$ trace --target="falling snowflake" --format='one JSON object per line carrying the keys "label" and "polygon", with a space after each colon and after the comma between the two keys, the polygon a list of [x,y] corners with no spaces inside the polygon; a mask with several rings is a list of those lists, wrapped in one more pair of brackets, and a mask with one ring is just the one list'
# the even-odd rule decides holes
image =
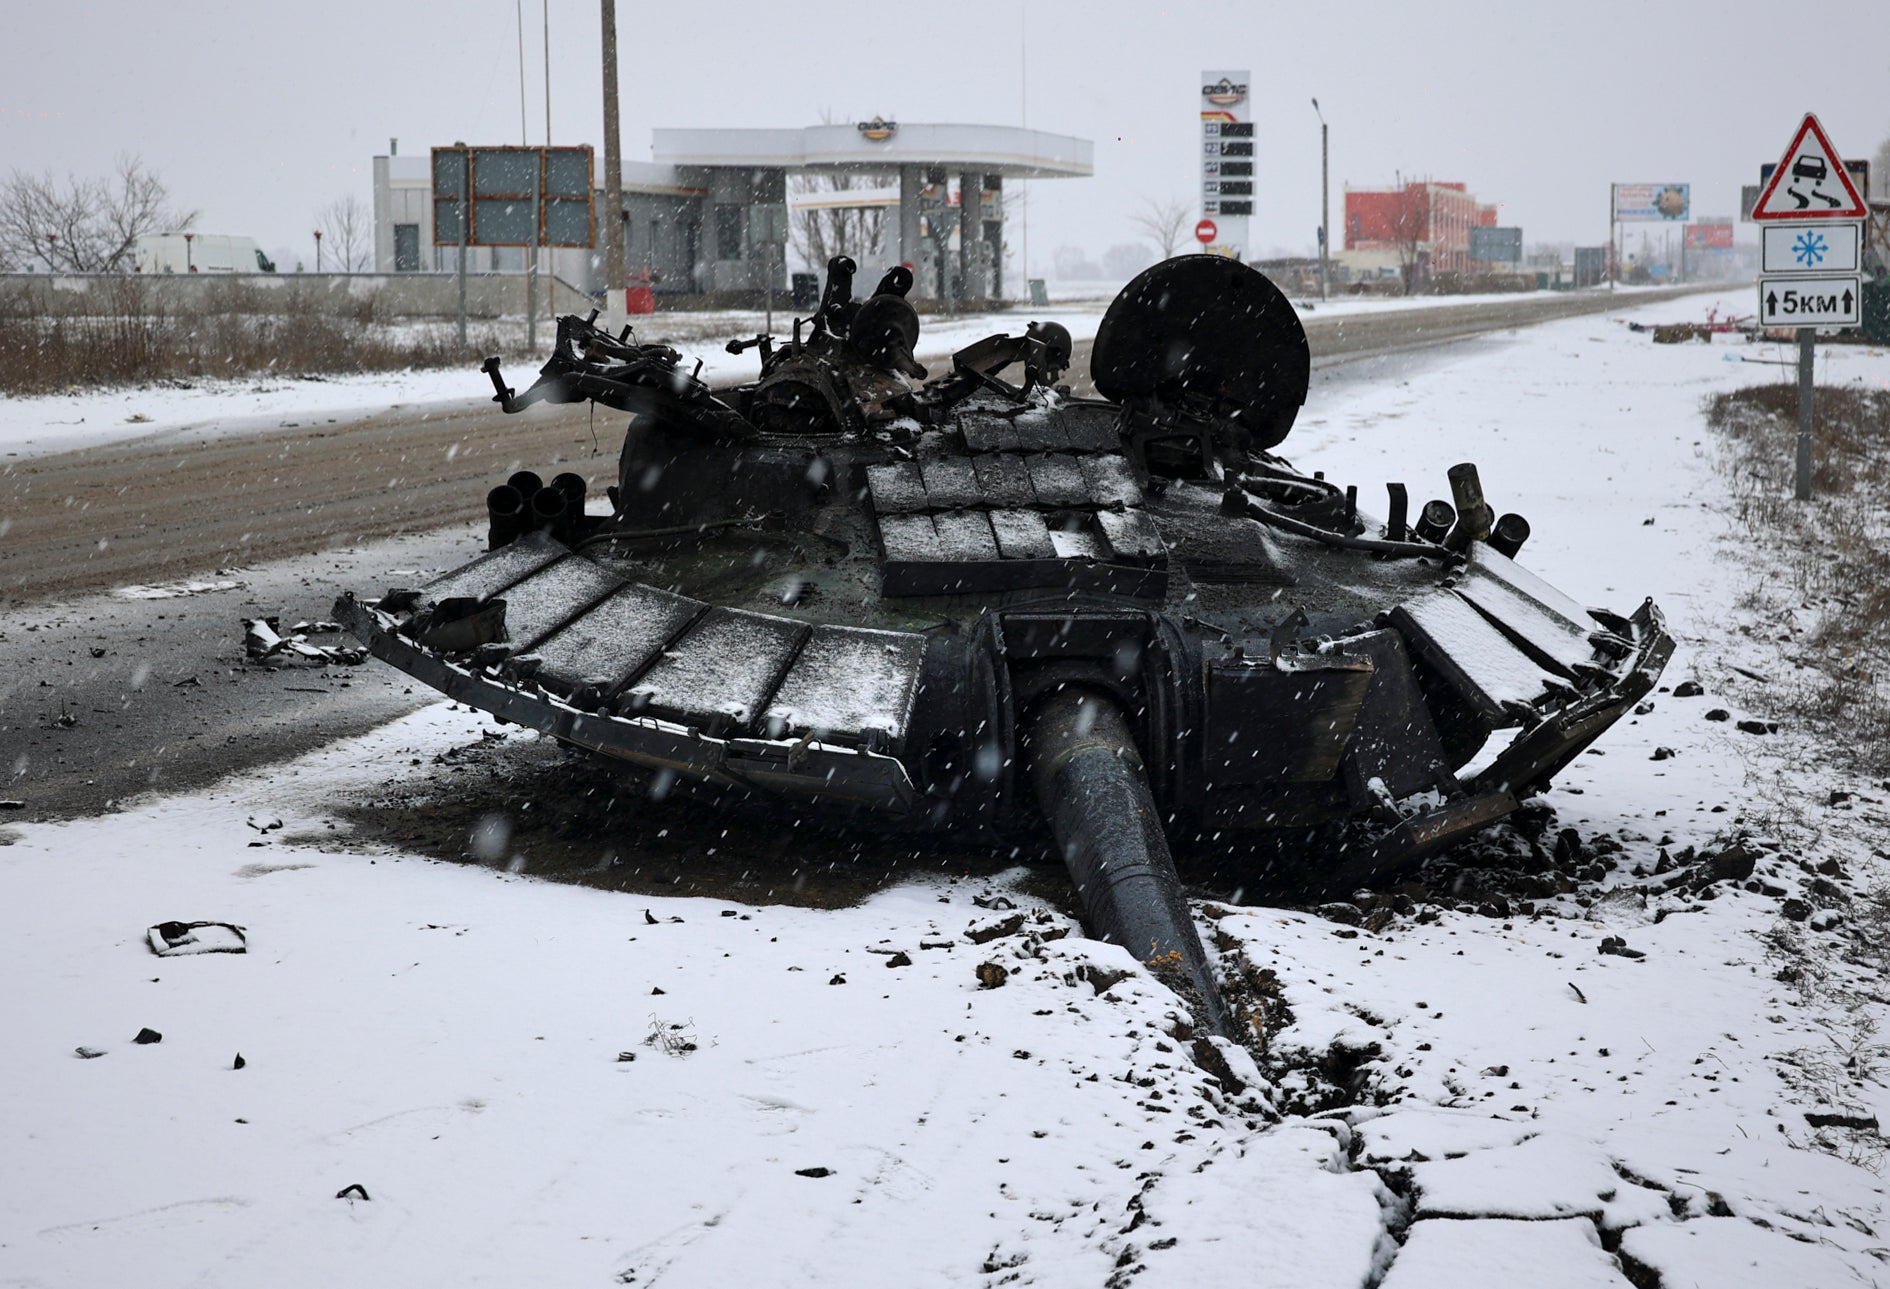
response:
{"label": "falling snowflake", "polygon": [[1814,231],[1807,231],[1800,234],[1793,245],[1793,256],[1800,264],[1809,267],[1821,264],[1827,254],[1828,246],[1822,233]]}

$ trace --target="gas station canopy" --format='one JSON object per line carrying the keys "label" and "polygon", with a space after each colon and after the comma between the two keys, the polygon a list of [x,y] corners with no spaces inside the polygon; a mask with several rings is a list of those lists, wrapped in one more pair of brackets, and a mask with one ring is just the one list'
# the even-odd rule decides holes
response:
{"label": "gas station canopy", "polygon": [[948,124],[906,124],[877,120],[855,124],[833,124],[794,128],[662,129],[653,130],[653,158],[657,163],[681,166],[744,166],[778,168],[790,171],[895,171],[904,166],[1026,179],[1084,177],[1093,175],[1093,144],[1087,140],[1011,126]]}

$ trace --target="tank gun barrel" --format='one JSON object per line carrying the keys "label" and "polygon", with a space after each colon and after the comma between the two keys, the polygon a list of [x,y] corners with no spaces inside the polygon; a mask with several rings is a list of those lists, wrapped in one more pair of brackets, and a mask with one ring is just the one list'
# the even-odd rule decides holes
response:
{"label": "tank gun barrel", "polygon": [[1045,697],[1026,718],[1030,768],[1039,806],[1049,823],[1081,900],[1091,935],[1124,947],[1189,1000],[1199,1018],[1212,1032],[1228,1037],[1228,1018],[1186,903],[1139,753],[1122,707],[1100,691],[1069,687]]}

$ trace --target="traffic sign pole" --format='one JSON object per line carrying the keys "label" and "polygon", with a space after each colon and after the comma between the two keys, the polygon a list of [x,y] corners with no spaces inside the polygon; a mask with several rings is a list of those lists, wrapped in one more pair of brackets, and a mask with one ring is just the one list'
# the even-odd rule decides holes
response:
{"label": "traffic sign pole", "polygon": [[1811,500],[1813,400],[1814,395],[1815,327],[1801,327],[1797,329],[1799,381],[1798,432],[1796,447],[1795,499],[1801,501]]}

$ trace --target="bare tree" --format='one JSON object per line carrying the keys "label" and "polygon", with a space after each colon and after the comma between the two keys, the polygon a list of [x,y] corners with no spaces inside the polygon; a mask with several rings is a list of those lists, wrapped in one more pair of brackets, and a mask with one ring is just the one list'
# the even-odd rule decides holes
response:
{"label": "bare tree", "polygon": [[1428,187],[1415,181],[1407,182],[1399,174],[1396,178],[1397,194],[1393,202],[1391,234],[1400,264],[1400,274],[1404,293],[1410,295],[1416,288],[1421,267],[1420,250],[1425,239],[1428,221]]}
{"label": "bare tree", "polygon": [[24,269],[41,262],[54,271],[89,273],[128,270],[137,239],[144,234],[189,229],[198,213],[172,208],[167,187],[136,155],[120,155],[111,177],[85,178],[69,175],[63,185],[48,172],[37,176],[14,170],[0,187],[0,261]]}
{"label": "bare tree", "polygon": [[336,272],[363,272],[373,268],[373,230],[371,216],[366,206],[357,196],[350,194],[332,201],[317,214],[316,223],[322,234],[323,269]]}
{"label": "bare tree", "polygon": [[[883,252],[885,212],[884,206],[846,206],[840,197],[832,205],[806,206],[793,212],[789,227],[789,243],[792,254],[816,272],[823,271],[831,257],[844,254],[861,263],[871,262]],[[831,194],[841,194],[868,187],[866,176],[845,172],[797,175],[790,180],[790,197],[818,197]]]}
{"label": "bare tree", "polygon": [[1159,200],[1152,197],[1145,197],[1140,207],[1130,217],[1129,221],[1134,228],[1154,242],[1163,260],[1174,257],[1183,246],[1193,208],[1188,201],[1178,198]]}

